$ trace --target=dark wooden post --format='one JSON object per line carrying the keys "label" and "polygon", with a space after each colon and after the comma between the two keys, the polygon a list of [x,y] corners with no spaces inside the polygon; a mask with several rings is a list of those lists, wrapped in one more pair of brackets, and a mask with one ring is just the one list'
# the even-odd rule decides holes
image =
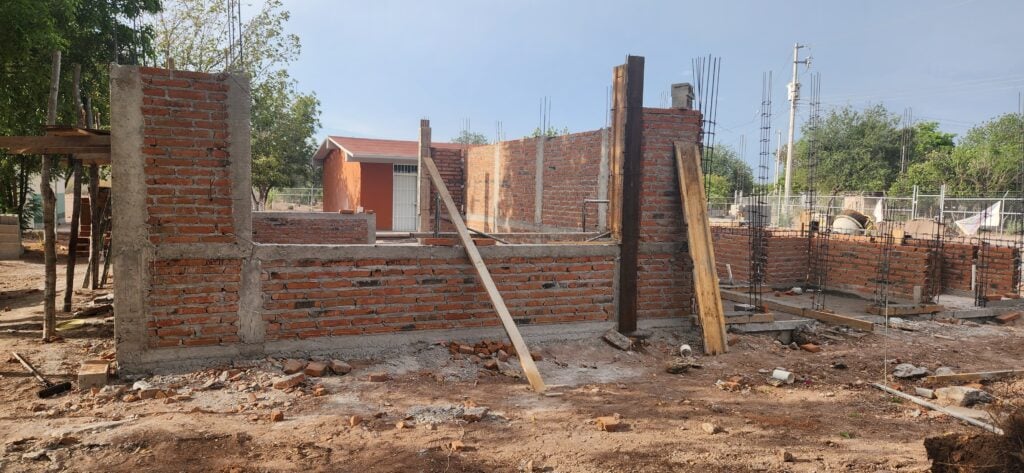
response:
{"label": "dark wooden post", "polygon": [[619,230],[621,244],[619,273],[618,316],[618,331],[625,333],[634,332],[637,328],[638,285],[637,280],[639,260],[640,220],[641,212],[640,205],[642,178],[642,150],[643,128],[642,119],[644,68],[644,57],[628,56],[622,76],[616,75],[614,98],[615,106],[612,134],[614,141],[613,151],[616,162],[612,169],[621,173],[621,178],[615,180],[622,185],[617,187],[612,199],[619,199],[619,204],[613,206],[619,214],[619,222],[613,222],[612,228]]}
{"label": "dark wooden post", "polygon": [[[63,312],[70,312],[72,308],[72,301],[74,289],[74,279],[80,228],[82,183],[82,162],[73,155],[68,158],[73,174],[73,193],[72,214],[70,226],[69,247],[66,265],[66,280],[63,307]],[[73,70],[73,92],[77,124],[80,128],[84,123],[81,115],[82,109],[80,90],[81,66],[75,63]]]}

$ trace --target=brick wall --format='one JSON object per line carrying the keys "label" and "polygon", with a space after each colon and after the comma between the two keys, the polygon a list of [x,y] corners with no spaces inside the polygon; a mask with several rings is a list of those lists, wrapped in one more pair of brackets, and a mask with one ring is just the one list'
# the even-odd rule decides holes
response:
{"label": "brick wall", "polygon": [[[942,274],[944,291],[957,294],[973,294],[972,279],[972,267],[978,263],[978,254],[981,241],[965,239],[956,239],[943,242],[942,253]],[[1015,278],[1018,268],[1020,255],[1018,250],[1008,246],[994,245],[989,242],[987,270],[978,269],[979,273],[985,271],[985,276],[988,280],[987,295],[1002,295],[1012,293],[1015,288]]]}
{"label": "brick wall", "polygon": [[[466,181],[465,172],[465,150],[431,147],[431,155],[446,186],[456,206],[462,214],[465,210]],[[430,198],[427,205],[428,209],[430,226],[423,231],[433,231],[434,225],[435,206],[437,191],[431,186]],[[454,226],[448,221],[449,217],[444,203],[440,201],[441,231],[454,231]]]}
{"label": "brick wall", "polygon": [[150,347],[199,346],[238,343],[238,330],[239,291],[241,259],[159,259],[152,262],[150,270],[151,278],[147,301],[149,309],[149,319],[147,324]]}
{"label": "brick wall", "polygon": [[[828,287],[872,297],[877,288],[878,267],[883,257],[882,244],[867,237],[834,235],[829,239],[828,272]],[[935,262],[927,248],[913,245],[904,245],[896,243],[891,250],[889,264],[889,294],[893,297],[912,299],[914,286],[921,286],[923,290],[928,287],[930,267]]]}
{"label": "brick wall", "polygon": [[253,241],[258,243],[277,244],[370,244],[375,242],[376,228],[374,214],[306,213],[290,212],[253,212]]}
{"label": "brick wall", "polygon": [[643,123],[640,240],[638,274],[639,295],[637,309],[638,318],[682,317],[690,314],[693,291],[692,262],[686,244],[687,238],[675,162],[674,141],[698,142],[700,131],[700,113],[692,110],[660,109],[644,108],[642,117]]}
{"label": "brick wall", "polygon": [[[189,360],[228,359],[300,350],[337,350],[349,345],[328,337],[432,329],[498,326],[499,322],[462,248],[407,246],[345,246],[262,243],[278,239],[320,242],[315,234],[338,229],[284,217],[253,215],[250,208],[249,96],[245,76],[192,73],[116,65],[111,70],[113,175],[124,193],[114,201],[114,259],[118,359],[126,373]],[[615,280],[619,249],[615,244],[494,246],[480,249],[510,310],[520,325],[611,321],[615,318]],[[655,209],[644,209],[640,262],[641,318],[659,318],[689,315],[692,296],[691,263],[686,251],[671,140],[697,140],[697,112],[648,110],[645,126],[643,203]],[[502,156],[517,156],[499,167],[500,225],[507,228],[521,216],[532,225],[535,219],[538,168],[553,197],[564,201],[541,207],[541,219],[575,231],[578,206],[580,198],[597,196],[602,131],[545,139],[543,163],[538,167],[537,139],[521,140],[470,149],[465,174],[467,208],[488,195],[486,172],[493,172],[495,147]],[[458,188],[457,152],[434,151],[451,187]],[[320,339],[312,345],[294,343],[300,339]],[[574,189],[568,178],[591,190]],[[327,221],[335,215],[315,214]],[[483,186],[473,191],[474,179]]]}
{"label": "brick wall", "polygon": [[[266,340],[352,335],[415,330],[495,326],[500,323],[467,258],[461,255],[456,257],[393,258],[270,260],[262,264],[263,318],[266,322]],[[499,257],[486,260],[500,292],[518,325],[609,320],[613,315],[612,277],[614,272],[615,256]]]}
{"label": "brick wall", "polygon": [[[602,130],[585,132],[544,138],[527,138],[468,148],[466,164],[466,213],[470,226],[494,232],[557,231],[580,231],[582,226],[582,206],[584,199],[599,199],[599,178],[601,174]],[[592,231],[598,222],[598,208],[591,204],[588,208],[588,226]],[[538,184],[541,188],[540,207],[540,222],[536,220]],[[540,146],[543,159],[539,167],[541,175],[538,181],[538,151]],[[497,209],[494,208],[495,200],[494,189],[496,181],[498,186]],[[497,148],[498,166],[496,173],[494,163]]]}
{"label": "brick wall", "polygon": [[234,241],[229,163],[226,101],[227,97],[227,75],[177,71],[140,67],[143,84],[144,147],[142,151],[145,161],[146,189],[149,231],[151,243],[225,243]]}

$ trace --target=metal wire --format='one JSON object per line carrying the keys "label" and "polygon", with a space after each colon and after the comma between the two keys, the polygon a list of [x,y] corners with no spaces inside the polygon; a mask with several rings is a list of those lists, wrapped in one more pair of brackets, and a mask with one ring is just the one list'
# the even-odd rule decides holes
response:
{"label": "metal wire", "polygon": [[705,184],[705,194],[709,196],[710,186],[710,181],[707,177],[713,168],[715,145],[715,131],[717,115],[718,92],[721,62],[721,58],[709,55],[705,57],[700,57],[692,60],[692,71],[695,82],[696,108],[701,112],[702,118],[701,140],[702,144],[702,168]]}

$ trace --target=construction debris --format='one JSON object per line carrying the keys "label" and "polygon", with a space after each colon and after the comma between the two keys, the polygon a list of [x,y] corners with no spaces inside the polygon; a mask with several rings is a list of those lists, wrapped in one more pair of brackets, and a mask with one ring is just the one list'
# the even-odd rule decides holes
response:
{"label": "construction debris", "polygon": [[893,371],[892,375],[897,378],[906,379],[914,379],[921,378],[929,374],[929,370],[924,367],[917,367],[909,363],[901,363],[896,365]]}
{"label": "construction debris", "polygon": [[622,416],[617,413],[610,416],[603,416],[596,418],[595,422],[599,430],[609,432],[617,432],[625,429],[625,424],[621,422]]}
{"label": "construction debris", "polygon": [[633,341],[629,338],[625,336],[613,329],[607,330],[602,337],[602,338],[611,345],[623,351],[629,351],[633,349]]}

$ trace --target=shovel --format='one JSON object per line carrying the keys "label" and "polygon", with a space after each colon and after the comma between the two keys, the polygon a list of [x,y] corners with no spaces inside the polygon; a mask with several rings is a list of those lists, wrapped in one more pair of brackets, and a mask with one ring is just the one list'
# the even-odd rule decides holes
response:
{"label": "shovel", "polygon": [[44,377],[25,359],[20,354],[13,352],[13,356],[32,374],[44,385],[44,388],[37,392],[38,397],[43,398],[48,398],[72,389],[72,382],[63,382],[55,384],[50,382]]}

